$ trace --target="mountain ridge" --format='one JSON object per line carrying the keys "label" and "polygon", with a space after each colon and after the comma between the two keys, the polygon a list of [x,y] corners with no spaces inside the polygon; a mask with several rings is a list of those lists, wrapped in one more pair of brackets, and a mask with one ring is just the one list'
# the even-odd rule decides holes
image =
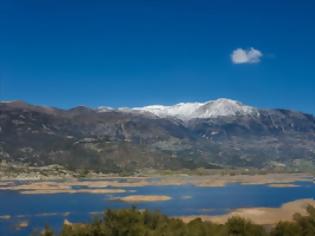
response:
{"label": "mountain ridge", "polygon": [[[195,104],[201,106],[206,105],[213,102],[216,103],[224,101],[241,105],[239,106],[247,107],[255,111],[268,110],[278,110],[291,111],[310,115],[314,116],[314,113],[308,112],[293,109],[285,108],[260,108],[248,105],[236,100],[231,99],[227,98],[217,98],[219,99],[210,100],[203,102],[180,102],[173,105],[163,105],[157,104],[151,105],[147,105],[140,107],[119,107],[115,108],[110,106],[103,105],[95,107],[91,107],[86,105],[78,105],[73,107],[67,108],[60,108],[55,106],[51,106],[39,104],[33,104],[23,100],[0,100],[0,104],[10,104],[14,106],[21,107],[29,106],[30,107],[44,108],[52,110],[61,110],[66,111],[76,109],[80,109],[78,108],[84,109],[84,108],[100,112],[107,112],[111,111],[132,113],[135,112],[139,112],[141,115],[141,111],[145,114],[151,113],[155,116],[154,112],[150,112],[150,108],[165,108],[174,107],[182,105],[188,105]],[[159,118],[172,117],[176,117],[176,115],[164,116],[163,115]],[[198,118],[212,118],[211,117],[195,117],[191,119]],[[221,116],[228,116],[234,114],[224,114]],[[216,117],[215,115],[212,117]]]}
{"label": "mountain ridge", "polygon": [[[161,118],[167,118],[172,117],[180,119],[185,121],[198,118],[208,118],[224,116],[228,116],[240,114],[252,114],[257,113],[257,109],[253,107],[248,106],[234,100],[223,98],[218,98],[220,99],[205,101],[207,102],[183,102],[168,106],[162,105],[150,105],[142,107],[124,108],[119,108],[115,110],[127,112],[148,112]],[[116,109],[104,106],[102,106],[97,109],[100,112],[105,112],[114,110]]]}
{"label": "mountain ridge", "polygon": [[279,165],[289,169],[300,168],[301,164],[312,166],[315,159],[315,117],[310,114],[281,109],[255,109],[256,113],[235,113],[223,116],[214,116],[206,118],[179,119],[175,116],[164,116],[160,117],[150,112],[129,110],[109,109],[105,112],[101,112],[97,109],[80,106],[69,109],[63,109],[32,105],[20,101],[0,103],[0,160],[39,166],[58,164],[71,169],[90,169],[105,172],[137,171],[144,168],[163,169],[186,169],[224,167],[240,167],[273,168]]}

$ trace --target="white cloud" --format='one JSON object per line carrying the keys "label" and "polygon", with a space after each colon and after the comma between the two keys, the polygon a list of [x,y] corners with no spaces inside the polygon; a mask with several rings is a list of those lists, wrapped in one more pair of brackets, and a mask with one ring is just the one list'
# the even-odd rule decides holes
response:
{"label": "white cloud", "polygon": [[247,64],[259,63],[263,55],[262,52],[254,48],[246,49],[238,48],[233,51],[231,55],[231,59],[234,64],[240,64],[249,63]]}

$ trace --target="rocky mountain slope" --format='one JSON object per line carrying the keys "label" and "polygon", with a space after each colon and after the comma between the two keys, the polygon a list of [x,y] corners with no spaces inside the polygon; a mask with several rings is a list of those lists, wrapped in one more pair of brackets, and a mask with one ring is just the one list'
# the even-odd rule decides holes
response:
{"label": "rocky mountain slope", "polygon": [[106,107],[95,109],[81,106],[66,110],[55,108],[31,105],[20,101],[6,102],[0,102],[0,159],[4,162],[22,163],[34,166],[42,166],[54,164],[58,164],[70,169],[91,169],[104,172],[114,172],[133,171],[145,168],[164,169],[198,168],[243,167],[269,168],[280,167],[289,168],[298,166],[304,163],[312,164],[315,157],[315,116],[293,111],[276,109],[272,110],[262,110],[242,104],[236,101],[225,99],[219,99],[203,103],[182,103],[172,106],[162,106],[158,105],[139,108],[128,108],[114,109]]}

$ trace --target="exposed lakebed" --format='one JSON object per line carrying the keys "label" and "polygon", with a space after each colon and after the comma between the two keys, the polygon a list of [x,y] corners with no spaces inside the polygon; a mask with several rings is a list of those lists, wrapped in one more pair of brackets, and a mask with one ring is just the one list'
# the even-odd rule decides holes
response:
{"label": "exposed lakebed", "polygon": [[108,178],[96,180],[79,180],[31,182],[27,181],[12,181],[0,182],[0,235],[28,235],[34,230],[43,228],[47,223],[56,230],[59,230],[65,220],[72,222],[87,222],[95,217],[99,217],[105,209],[124,208],[134,205],[141,209],[159,210],[163,213],[172,216],[212,216],[226,214],[240,208],[275,207],[281,207],[282,204],[301,199],[313,199],[315,195],[315,187],[311,178],[297,175],[268,175],[266,176],[237,176],[229,177],[221,176],[193,177],[183,177],[121,178]]}

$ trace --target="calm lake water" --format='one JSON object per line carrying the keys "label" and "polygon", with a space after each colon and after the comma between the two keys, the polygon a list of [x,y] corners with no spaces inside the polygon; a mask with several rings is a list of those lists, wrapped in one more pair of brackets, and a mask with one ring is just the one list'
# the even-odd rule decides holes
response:
{"label": "calm lake water", "polygon": [[[191,215],[214,215],[223,214],[236,208],[251,207],[278,207],[282,204],[291,201],[299,199],[315,197],[315,185],[311,182],[297,182],[298,187],[276,188],[270,187],[263,185],[247,185],[231,184],[224,187],[198,187],[190,185],[174,186],[152,186],[123,188],[129,190],[134,190],[134,193],[106,194],[57,194],[35,195],[24,195],[14,191],[0,191],[0,216],[6,215],[10,215],[11,219],[0,219],[0,235],[30,235],[32,231],[43,228],[47,224],[59,232],[65,218],[71,222],[88,222],[95,217],[95,213],[100,212],[108,208],[125,208],[134,205],[141,209],[144,208],[154,210],[160,210],[161,212],[170,216]],[[167,195],[172,197],[171,201],[130,204],[118,201],[113,201],[114,198],[133,194],[155,195],[160,194]],[[17,225],[22,222],[28,222],[27,228],[18,228]]]}

